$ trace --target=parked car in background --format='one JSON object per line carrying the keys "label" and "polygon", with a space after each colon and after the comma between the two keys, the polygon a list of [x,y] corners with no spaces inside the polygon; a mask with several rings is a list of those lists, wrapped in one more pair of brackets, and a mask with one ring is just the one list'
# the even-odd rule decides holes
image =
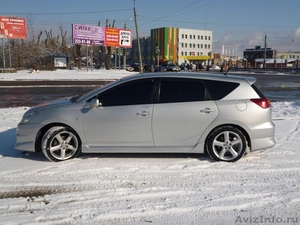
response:
{"label": "parked car in background", "polygon": [[173,63],[167,62],[165,62],[160,65],[160,70],[163,72],[168,71],[173,72],[177,72],[181,70],[180,67],[179,67]]}
{"label": "parked car in background", "polygon": [[179,72],[181,70],[180,67],[179,67],[173,63],[172,63],[168,64],[166,71],[167,70],[168,71],[175,72]]}
{"label": "parked car in background", "polygon": [[247,152],[269,148],[275,145],[274,135],[275,127],[271,117],[271,104],[255,84],[256,79],[251,77],[245,77],[192,73],[162,73],[158,72],[128,76],[92,91],[84,95],[61,99],[31,108],[24,115],[17,128],[15,148],[19,150],[37,152],[41,151],[50,161],[63,161],[76,157],[81,153],[94,153],[98,152],[109,153],[131,152],[138,153],[208,153],[212,159],[219,161],[233,162],[238,160]]}
{"label": "parked car in background", "polygon": [[[133,72],[134,70],[134,68],[127,64],[125,69],[128,71]],[[124,70],[124,65],[121,65],[120,68],[122,70]]]}
{"label": "parked car in background", "polygon": [[140,67],[139,63],[134,63],[130,65],[134,70],[134,71],[138,72],[141,70],[139,69]]}

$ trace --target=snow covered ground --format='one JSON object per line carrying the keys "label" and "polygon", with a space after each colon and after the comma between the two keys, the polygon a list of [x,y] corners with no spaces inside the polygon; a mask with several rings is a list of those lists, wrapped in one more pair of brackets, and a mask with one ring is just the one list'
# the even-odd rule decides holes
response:
{"label": "snow covered ground", "polygon": [[[213,162],[207,155],[166,154],[81,154],[78,158],[60,163],[54,163],[47,160],[42,153],[31,153],[21,152],[14,149],[16,127],[27,107],[23,106],[16,108],[0,108],[0,224],[165,224],[227,224],[300,224],[300,159],[299,148],[300,126],[300,101],[273,102],[273,119],[276,126],[276,146],[271,149],[251,153],[235,163]],[[20,73],[11,76],[0,74],[0,80],[35,79],[48,77],[44,79],[114,79],[132,73],[113,71],[103,71],[83,72],[73,71],[63,72],[41,72],[37,74]]]}

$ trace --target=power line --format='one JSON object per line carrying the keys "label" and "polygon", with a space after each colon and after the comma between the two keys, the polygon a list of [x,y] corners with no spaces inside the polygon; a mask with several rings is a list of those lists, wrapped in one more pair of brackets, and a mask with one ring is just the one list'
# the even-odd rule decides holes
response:
{"label": "power line", "polygon": [[[242,24],[222,23],[207,23],[208,25],[213,26],[231,26],[231,28],[235,26],[238,27],[246,27],[244,26],[251,27],[262,27],[267,28],[265,27],[276,28],[298,28],[297,26],[293,26],[285,25],[286,26],[280,25],[275,25],[247,24]],[[40,25],[59,24],[71,24],[75,22],[77,22],[73,20],[71,21],[61,21],[63,20],[57,21],[52,21],[42,20],[44,21],[39,20],[41,21],[36,21],[35,20],[34,25]],[[155,21],[172,23],[181,24],[194,24],[198,25],[201,24],[205,24],[205,21],[201,22],[199,21],[195,22],[191,21],[184,21],[170,20],[156,19]],[[144,25],[152,22],[155,20],[150,20],[150,21],[142,16],[140,16],[139,19],[141,21],[145,21],[145,22],[141,24]],[[83,22],[87,22],[98,23],[96,22],[103,20],[107,20],[105,19],[95,19],[93,20],[86,20]],[[124,19],[116,19],[116,23],[124,23],[120,21],[126,20]],[[296,36],[290,36],[290,38],[295,39],[293,40],[300,38]],[[274,38],[271,39],[274,40]]]}
{"label": "power line", "polygon": [[202,5],[200,6],[195,8],[194,6],[193,9],[189,11],[177,14],[175,15],[177,16],[189,13],[193,11],[197,10],[206,6],[209,5],[215,1],[217,0],[211,0],[213,1],[206,3],[208,4]]}
{"label": "power line", "polygon": [[[253,27],[267,27],[290,28],[298,28],[298,26],[284,25],[270,25],[252,24],[242,24],[224,23],[206,23],[210,25],[221,26],[239,26],[246,27],[244,26]],[[160,22],[180,23],[187,24],[205,24],[205,21],[201,22],[197,21],[193,22],[194,21],[182,21],[170,20],[166,20],[156,19],[155,22],[159,21]],[[142,15],[139,19],[142,20],[146,20],[148,19],[143,19]],[[155,21],[153,20],[152,20],[148,22],[150,23]],[[145,23],[142,24],[146,24],[146,21]]]}
{"label": "power line", "polygon": [[165,17],[166,13],[175,13],[179,11],[183,10],[189,7],[195,5],[193,4],[197,4],[198,1],[198,3],[203,0],[197,0],[185,6],[181,6],[179,7],[166,12],[159,13],[153,14],[154,13],[149,14],[152,16],[150,17],[164,15]]}
{"label": "power line", "polygon": [[96,11],[80,12],[65,12],[57,13],[53,12],[47,13],[31,13],[9,12],[0,12],[0,14],[12,14],[29,15],[67,15],[80,14],[84,14],[101,13],[115,12],[124,11],[130,11],[133,9],[118,9],[114,10],[106,10]]}
{"label": "power line", "polygon": [[199,0],[195,1],[185,6],[185,7],[173,10],[168,14],[165,15],[157,19],[155,19],[149,22],[143,23],[145,24],[141,24],[139,25],[143,25],[151,23],[167,17],[183,10],[190,7],[195,5],[201,2],[203,0]]}

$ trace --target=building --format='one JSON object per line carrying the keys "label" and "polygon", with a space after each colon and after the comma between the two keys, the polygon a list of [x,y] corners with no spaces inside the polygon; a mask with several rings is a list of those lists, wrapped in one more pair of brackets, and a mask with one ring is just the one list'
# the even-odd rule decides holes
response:
{"label": "building", "polygon": [[298,59],[299,61],[300,57],[300,52],[294,52],[288,51],[290,52],[277,52],[277,57],[275,58],[290,59]]}
{"label": "building", "polygon": [[243,52],[244,58],[245,59],[249,62],[251,66],[254,66],[255,62],[255,59],[261,58],[265,58],[265,52],[266,52],[266,59],[269,58],[276,58],[277,52],[277,50],[272,50],[272,48],[266,48],[266,51],[265,51],[265,48],[261,48],[261,46],[255,46],[255,48],[251,49],[247,49]]}
{"label": "building", "polygon": [[180,28],[179,31],[179,43],[177,60],[179,65],[187,60],[194,63],[205,61],[207,61],[211,59],[212,49],[212,31],[205,30],[187,29]]}
{"label": "building", "polygon": [[179,65],[188,61],[191,62],[196,63],[210,60],[211,56],[212,48],[212,31],[192,29],[163,27],[161,28],[151,29],[151,56],[154,61],[161,60],[167,60],[179,64]]}
{"label": "building", "polygon": [[[153,60],[151,56],[151,38],[149,37],[144,37],[140,38],[140,43],[142,59],[142,63],[145,65],[146,64],[153,64]],[[128,50],[130,57],[129,56],[130,62],[128,63],[132,64],[135,63],[139,63],[137,38],[136,40],[135,38],[133,41],[132,39],[132,48]]]}

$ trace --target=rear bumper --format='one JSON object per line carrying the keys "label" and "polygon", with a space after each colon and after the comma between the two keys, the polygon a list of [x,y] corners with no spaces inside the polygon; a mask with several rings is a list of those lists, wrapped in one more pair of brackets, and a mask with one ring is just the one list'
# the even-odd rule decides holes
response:
{"label": "rear bumper", "polygon": [[252,134],[251,137],[251,151],[261,150],[271,148],[276,145],[275,136],[275,124],[272,122],[266,122],[268,123],[259,124],[251,127]]}
{"label": "rear bumper", "polygon": [[269,137],[265,138],[257,139],[252,140],[251,145],[251,151],[255,151],[260,150],[271,148],[275,146],[276,142],[274,138],[275,137]]}

